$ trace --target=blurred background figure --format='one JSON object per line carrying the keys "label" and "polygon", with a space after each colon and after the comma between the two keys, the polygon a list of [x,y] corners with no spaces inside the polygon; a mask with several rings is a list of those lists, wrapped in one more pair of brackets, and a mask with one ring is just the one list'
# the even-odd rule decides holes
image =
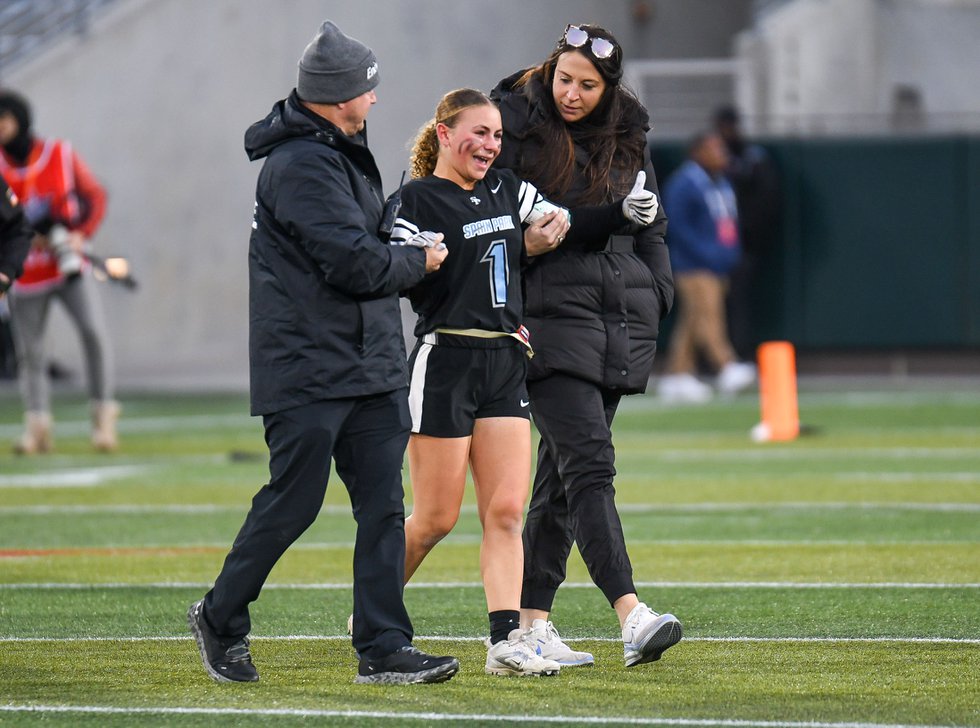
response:
{"label": "blurred background figure", "polygon": [[18,358],[18,373],[25,412],[25,432],[13,447],[18,454],[48,453],[53,448],[50,384],[47,371],[44,338],[51,300],[58,300],[79,332],[86,363],[92,420],[91,444],[100,451],[113,451],[118,446],[116,424],[120,406],[113,400],[113,372],[104,319],[89,261],[84,257],[88,242],[101,223],[106,209],[106,192],[67,141],[34,137],[29,101],[13,91],[3,90],[0,96],[0,172],[22,203],[27,219],[36,234],[24,265],[24,273],[11,288],[9,303],[14,342]]}
{"label": "blurred background figure", "polygon": [[4,297],[0,302],[0,379],[12,379],[16,377],[16,353],[13,342],[8,303]]}
{"label": "blurred background figure", "polygon": [[727,320],[731,343],[739,359],[754,360],[756,348],[761,341],[756,323],[759,317],[757,303],[760,299],[758,292],[764,284],[762,275],[767,260],[773,253],[778,233],[781,198],[779,176],[768,152],[761,146],[746,139],[743,133],[740,114],[734,106],[723,106],[716,111],[713,118],[714,128],[724,141],[729,157],[726,173],[735,193],[738,211],[738,228],[742,254],[740,260],[730,274],[727,304]]}
{"label": "blurred background figure", "polygon": [[695,136],[688,148],[688,159],[665,181],[664,204],[669,221],[667,240],[680,312],[669,343],[667,371],[658,384],[658,393],[664,401],[674,403],[698,403],[711,400],[713,388],[696,377],[700,354],[717,377],[715,383],[720,394],[733,395],[755,381],[755,367],[739,361],[728,337],[725,306],[729,275],[738,263],[741,254],[736,196],[725,175],[730,160],[722,137],[717,132],[702,132]]}
{"label": "blurred background figure", "polygon": [[0,378],[10,378],[15,376],[14,349],[9,323],[9,312],[5,295],[10,288],[23,271],[23,262],[29,250],[33,233],[27,222],[17,197],[0,176]]}

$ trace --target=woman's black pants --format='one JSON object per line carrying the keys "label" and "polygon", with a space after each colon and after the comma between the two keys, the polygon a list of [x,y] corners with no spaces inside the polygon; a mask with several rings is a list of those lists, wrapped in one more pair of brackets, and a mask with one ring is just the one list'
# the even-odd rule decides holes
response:
{"label": "woman's black pants", "polygon": [[612,605],[620,596],[636,592],[620,518],[615,505],[615,457],[610,427],[622,394],[562,373],[554,375],[528,383],[531,413],[541,437],[531,499],[523,533],[524,555],[524,574],[521,607],[551,612],[555,592],[566,577],[566,564],[573,541],[577,546],[593,580]]}

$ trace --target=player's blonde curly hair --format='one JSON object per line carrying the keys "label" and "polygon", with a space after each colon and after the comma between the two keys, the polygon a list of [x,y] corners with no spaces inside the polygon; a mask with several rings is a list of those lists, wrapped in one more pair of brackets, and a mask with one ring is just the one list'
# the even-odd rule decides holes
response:
{"label": "player's blonde curly hair", "polygon": [[433,174],[439,154],[439,143],[435,126],[440,122],[451,128],[455,127],[459,115],[468,108],[485,105],[495,106],[494,102],[481,91],[470,88],[461,88],[446,93],[437,105],[435,116],[420,128],[414,140],[410,157],[411,177],[416,179]]}

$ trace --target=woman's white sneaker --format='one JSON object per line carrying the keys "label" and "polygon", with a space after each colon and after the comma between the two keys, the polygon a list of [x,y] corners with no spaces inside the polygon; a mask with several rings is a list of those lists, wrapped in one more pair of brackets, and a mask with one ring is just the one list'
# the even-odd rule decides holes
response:
{"label": "woman's white sneaker", "polygon": [[624,660],[627,667],[659,660],[663,652],[679,642],[682,637],[682,625],[673,614],[658,614],[641,602],[629,613],[622,630],[624,645]]}
{"label": "woman's white sneaker", "polygon": [[700,404],[708,402],[713,398],[714,392],[712,388],[698,379],[692,374],[685,373],[663,375],[658,382],[657,391],[660,398],[665,404]]}
{"label": "woman's white sneaker", "polygon": [[567,644],[563,642],[552,622],[540,619],[532,620],[531,628],[525,633],[525,639],[541,657],[557,662],[561,667],[584,666],[590,666],[594,664],[594,658],[591,653],[572,650]]}
{"label": "woman's white sneaker", "polygon": [[485,673],[496,675],[531,676],[548,676],[557,675],[560,671],[560,666],[558,662],[544,658],[537,653],[533,645],[525,639],[525,634],[519,630],[512,630],[506,640],[488,646],[488,651],[485,668]]}
{"label": "woman's white sneaker", "polygon": [[755,383],[757,378],[756,367],[750,363],[733,361],[725,365],[717,375],[717,386],[720,393],[725,395],[732,396]]}

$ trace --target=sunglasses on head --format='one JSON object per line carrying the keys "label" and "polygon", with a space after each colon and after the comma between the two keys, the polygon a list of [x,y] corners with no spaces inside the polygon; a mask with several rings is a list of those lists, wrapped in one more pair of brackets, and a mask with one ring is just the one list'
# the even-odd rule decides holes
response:
{"label": "sunglasses on head", "polygon": [[569,46],[576,48],[580,48],[586,45],[587,42],[591,41],[590,48],[593,55],[598,59],[607,59],[612,55],[615,49],[614,43],[607,39],[599,37],[593,37],[589,36],[588,32],[577,26],[569,24],[566,28],[563,38],[565,43]]}

